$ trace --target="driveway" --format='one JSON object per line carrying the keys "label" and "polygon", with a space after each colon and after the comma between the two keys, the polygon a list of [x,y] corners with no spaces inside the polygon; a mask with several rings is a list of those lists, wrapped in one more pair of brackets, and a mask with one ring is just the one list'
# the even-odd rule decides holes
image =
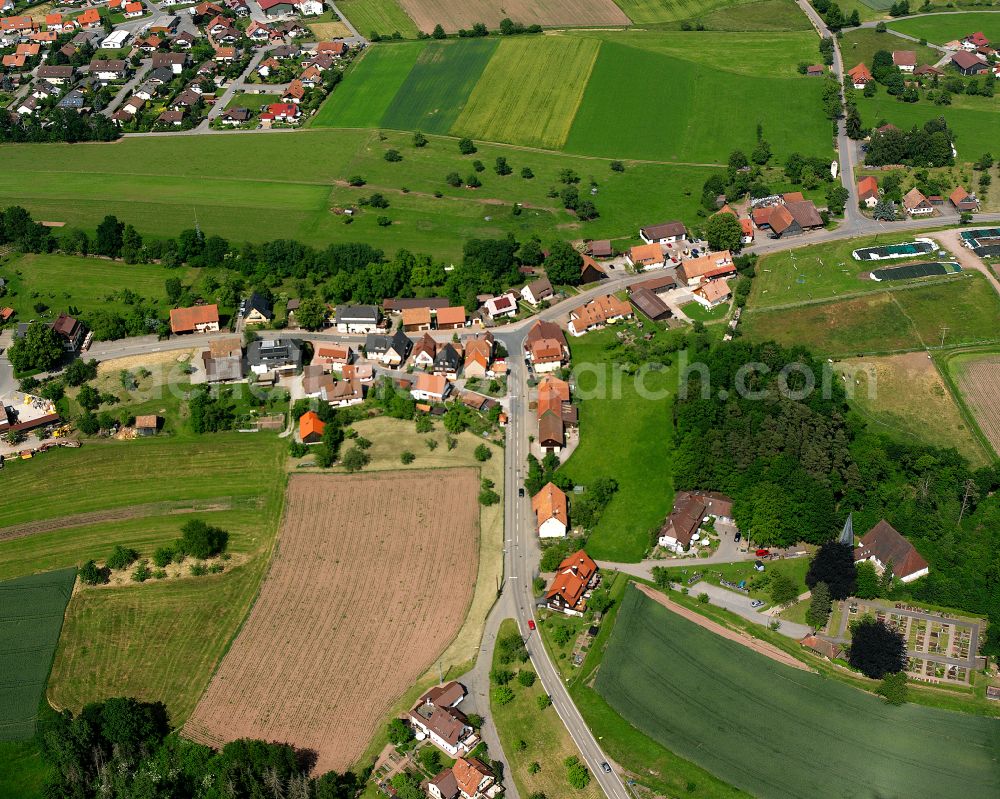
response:
{"label": "driveway", "polygon": [[987,267],[980,257],[971,250],[963,245],[961,235],[962,229],[951,229],[933,234],[932,238],[936,240],[946,248],[955,258],[964,270],[971,271],[977,271],[984,275],[996,291],[1000,295],[1000,281],[994,271]]}
{"label": "driveway", "polygon": [[[728,610],[749,620],[756,624],[766,626],[773,621],[771,617],[752,608],[750,604],[751,599],[745,595],[736,593],[702,580],[689,588],[689,595],[696,596],[703,593],[708,594],[710,603]],[[812,631],[808,626],[780,619],[780,625],[778,632],[797,641]]]}

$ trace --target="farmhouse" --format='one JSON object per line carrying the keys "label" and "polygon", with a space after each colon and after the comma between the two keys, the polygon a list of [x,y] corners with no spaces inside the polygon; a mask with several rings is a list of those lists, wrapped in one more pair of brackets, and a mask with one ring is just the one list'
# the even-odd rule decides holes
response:
{"label": "farmhouse", "polygon": [[436,374],[418,373],[410,392],[412,397],[419,401],[443,401],[450,391],[451,385],[445,376]]}
{"label": "farmhouse", "polygon": [[632,310],[629,304],[610,294],[597,298],[569,312],[568,331],[575,336],[580,336],[591,330],[602,328],[607,325],[633,316]]}
{"label": "farmhouse", "polygon": [[848,75],[852,80],[853,85],[855,89],[862,89],[874,79],[868,67],[864,63],[860,63],[855,67],[847,72]]}
{"label": "farmhouse", "polygon": [[447,306],[449,307],[437,308],[435,316],[438,329],[444,330],[461,328],[466,326],[466,311],[464,307],[460,306]]}
{"label": "farmhouse", "polygon": [[907,212],[912,216],[926,216],[934,213],[933,205],[930,202],[917,188],[912,188],[903,198],[903,205]]}
{"label": "farmhouse", "polygon": [[870,561],[881,575],[888,567],[894,576],[905,583],[911,582],[929,573],[929,565],[908,540],[883,519],[864,535],[854,554],[855,562]]}
{"label": "farmhouse", "polygon": [[913,73],[916,66],[917,57],[915,51],[909,50],[892,51],[893,64],[900,69],[901,72],[908,73]]}
{"label": "farmhouse", "polygon": [[723,303],[728,302],[731,297],[731,291],[726,279],[721,279],[703,284],[694,290],[692,293],[694,300],[708,309],[712,309]]}
{"label": "farmhouse", "polygon": [[990,42],[983,32],[974,32],[963,39],[961,43],[963,47],[971,51],[975,51],[983,47],[988,47]]}
{"label": "farmhouse", "polygon": [[565,444],[565,429],[567,425],[576,425],[578,420],[577,409],[570,403],[570,389],[568,383],[548,374],[539,384],[536,410],[538,421],[538,444],[543,450],[558,453]]}
{"label": "farmhouse", "polygon": [[352,363],[354,358],[354,350],[347,344],[321,344],[317,343],[315,349],[312,363],[322,365],[336,371],[342,371],[344,367]]}
{"label": "farmhouse", "polygon": [[696,286],[701,284],[702,282],[733,275],[736,271],[730,250],[725,250],[709,254],[684,261],[677,269],[677,279],[687,286]]}
{"label": "farmhouse", "polygon": [[951,58],[951,62],[963,75],[970,76],[989,70],[989,64],[981,58],[969,52],[962,51],[953,54]]}
{"label": "farmhouse", "polygon": [[859,180],[857,186],[859,202],[863,203],[869,208],[873,208],[879,202],[879,192],[877,179],[871,176],[867,176]]}
{"label": "farmhouse", "polygon": [[421,697],[416,707],[410,711],[407,717],[417,734],[419,740],[427,739],[451,757],[458,757],[468,753],[478,741],[471,726],[463,713],[457,709],[457,705],[465,698],[466,689],[456,681],[432,689]]}
{"label": "farmhouse", "polygon": [[295,372],[301,367],[302,359],[302,350],[300,342],[293,339],[256,339],[247,346],[247,361],[252,372],[258,375],[262,375],[269,372]]}
{"label": "farmhouse", "polygon": [[192,333],[217,332],[219,328],[219,319],[218,306],[213,304],[172,309],[170,313],[171,332],[175,334]]}
{"label": "farmhouse", "polygon": [[661,245],[656,242],[647,244],[634,246],[630,248],[626,258],[629,264],[637,269],[646,269],[659,268],[665,266],[665,257]]}
{"label": "farmhouse", "polygon": [[340,305],[335,307],[335,324],[338,332],[347,333],[372,333],[377,330],[380,317],[378,307],[373,305]]}
{"label": "farmhouse", "polygon": [[673,508],[659,533],[658,545],[679,554],[685,552],[693,542],[698,540],[700,526],[706,518],[732,523],[732,499],[722,494],[711,492],[699,492],[679,491],[675,496]]}
{"label": "farmhouse", "polygon": [[653,243],[666,244],[686,240],[687,234],[686,228],[682,222],[678,221],[672,221],[640,228],[639,233],[642,240],[647,244]]}
{"label": "farmhouse", "polygon": [[202,353],[202,358],[206,376],[206,382],[212,383],[237,381],[243,379],[243,360],[242,343],[240,337],[228,337],[210,342],[207,350]]}
{"label": "farmhouse", "polygon": [[979,210],[979,202],[975,195],[968,193],[962,186],[958,186],[949,197],[950,201],[957,211],[962,212],[973,212]]}
{"label": "farmhouse", "polygon": [[547,277],[543,277],[528,284],[521,289],[521,295],[524,300],[533,306],[538,306],[541,302],[554,296],[554,292],[551,283]]}
{"label": "farmhouse", "polygon": [[586,599],[592,589],[598,584],[600,579],[597,565],[582,549],[566,558],[559,566],[555,576],[544,597],[544,604],[551,610],[574,616],[582,616],[586,608]]}
{"label": "farmhouse", "polygon": [[434,799],[491,799],[499,794],[503,789],[496,782],[495,776],[489,767],[477,758],[458,758],[453,767],[445,769],[427,784],[428,791]]}
{"label": "farmhouse", "polygon": [[432,322],[431,317],[431,309],[427,307],[416,307],[402,309],[402,322],[404,331],[409,332],[418,332],[430,330]]}
{"label": "farmhouse", "polygon": [[370,359],[376,360],[385,365],[398,366],[405,362],[412,348],[412,342],[401,330],[397,330],[392,336],[369,333],[365,342],[365,354]]}
{"label": "farmhouse", "polygon": [[532,508],[535,518],[536,528],[540,538],[546,538],[565,537],[568,525],[568,501],[565,493],[549,481],[532,499]]}
{"label": "farmhouse", "polygon": [[511,292],[496,297],[492,297],[485,301],[485,309],[491,320],[495,320],[499,318],[512,317],[516,315],[518,307],[517,302],[517,295]]}
{"label": "farmhouse", "polygon": [[569,349],[563,331],[557,324],[538,319],[530,328],[525,341],[525,347],[527,358],[536,373],[544,373],[556,371],[564,365],[569,360]]}

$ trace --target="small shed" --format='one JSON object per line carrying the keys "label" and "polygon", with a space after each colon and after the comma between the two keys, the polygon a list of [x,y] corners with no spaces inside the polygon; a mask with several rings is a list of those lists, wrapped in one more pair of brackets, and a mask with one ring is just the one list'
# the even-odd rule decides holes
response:
{"label": "small shed", "polygon": [[158,415],[143,415],[136,417],[135,423],[135,429],[138,436],[148,436],[155,435],[158,431],[160,421]]}

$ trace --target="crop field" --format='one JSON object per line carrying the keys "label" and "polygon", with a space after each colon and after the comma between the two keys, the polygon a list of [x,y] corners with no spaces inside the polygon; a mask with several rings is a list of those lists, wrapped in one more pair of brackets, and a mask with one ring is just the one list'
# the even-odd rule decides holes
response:
{"label": "crop field", "polygon": [[799,344],[812,348],[817,353],[834,357],[924,349],[928,347],[953,346],[989,343],[1000,340],[996,320],[1000,314],[1000,300],[990,285],[979,275],[964,274],[962,278],[955,278],[931,285],[870,293],[850,299],[747,312],[741,321],[744,334],[757,341],[773,340],[789,346]]}
{"label": "crop field", "polygon": [[963,354],[952,357],[948,362],[948,368],[957,383],[965,402],[973,414],[980,429],[991,445],[995,453],[1000,454],[1000,354]]}
{"label": "crop field", "polygon": [[[638,379],[621,372],[609,359],[604,347],[615,339],[616,327],[593,332],[572,341],[573,366],[576,376],[581,430],[587,431],[563,468],[578,483],[585,485],[599,477],[614,477],[620,487],[606,508],[588,541],[588,554],[597,559],[627,562],[640,561],[649,544],[648,531],[664,519],[672,505],[671,454],[671,395],[677,384],[677,368],[649,372],[643,375],[644,390],[663,397],[655,400],[644,392],[640,393]],[[614,439],[618,446],[608,448],[607,441]]]}
{"label": "crop field", "polygon": [[310,124],[313,127],[377,127],[426,46],[423,42],[406,42],[370,47],[350,67],[343,82],[329,97]]}
{"label": "crop field", "polygon": [[[819,111],[822,82],[800,76],[776,77],[771,69],[752,74],[730,72],[705,63],[687,44],[677,47],[684,34],[663,35],[670,52],[647,38],[622,39],[650,49],[604,40],[565,145],[566,151],[594,155],[702,163],[723,163],[734,148],[752,149],[759,122],[779,161],[793,151],[825,156],[831,149],[829,124]],[[740,34],[717,34],[732,42],[731,61],[740,61]],[[760,39],[753,38],[743,69],[760,59]],[[773,34],[786,39],[801,40],[801,34]],[[766,47],[776,59],[779,52],[773,43]],[[671,109],[669,114],[655,109]],[[727,45],[717,42],[723,51]]]}
{"label": "crop field", "polygon": [[476,581],[479,514],[479,476],[475,468],[423,472],[386,472],[356,475],[293,475],[289,481],[286,511],[275,556],[253,609],[183,731],[192,739],[212,744],[248,737],[285,741],[317,752],[316,770],[345,769],[358,759],[391,706],[433,663],[463,625]]}
{"label": "crop field", "polygon": [[442,134],[448,133],[464,105],[464,101],[469,95],[497,47],[497,39],[460,39],[456,41],[429,42],[421,53],[381,120],[382,126],[404,130],[417,130]]}
{"label": "crop field", "polygon": [[819,675],[786,666],[705,630],[631,589],[626,594],[596,681],[596,690],[630,723],[674,752],[753,795],[793,799],[806,795],[820,799],[875,795],[921,797],[945,796],[958,783],[969,799],[994,797],[1000,789],[1000,768],[993,755],[1000,743],[1000,725],[994,720],[911,704],[891,708],[880,698]]}
{"label": "crop field", "polygon": [[808,20],[791,0],[708,0],[704,3],[693,0],[615,0],[634,23],[638,24],[677,28],[682,21],[701,22],[709,31],[728,30],[804,30],[809,26]]}
{"label": "crop field", "polygon": [[441,24],[446,31],[453,32],[463,28],[470,28],[477,22],[485,23],[489,29],[496,29],[503,18],[507,17],[526,25],[537,24],[547,27],[559,26],[582,27],[613,25],[629,25],[629,19],[612,0],[522,0],[509,0],[501,5],[487,0],[400,0],[401,5],[415,22],[418,29],[430,33],[436,24]]}
{"label": "crop field", "polygon": [[890,29],[918,38],[923,38],[930,42],[941,45],[952,40],[959,40],[974,32],[981,31],[993,42],[1000,41],[1000,14],[993,12],[972,13],[945,14],[909,19],[899,19],[888,22]]}
{"label": "crop field", "polygon": [[191,271],[171,269],[157,265],[127,265],[96,258],[85,259],[54,254],[28,254],[15,259],[0,261],[0,275],[8,281],[8,291],[3,300],[4,304],[14,308],[22,321],[41,316],[33,307],[42,302],[56,315],[72,304],[83,314],[99,309],[124,311],[127,307],[120,293],[125,286],[145,300],[153,300],[163,314],[169,309],[164,286],[167,277],[177,277],[186,283],[194,277]]}
{"label": "crop field", "polygon": [[852,407],[877,431],[907,443],[918,443],[955,448],[974,465],[984,465],[989,457],[967,425],[953,397],[932,360],[923,351],[899,355],[844,360],[834,367],[843,378]]}
{"label": "crop field", "polygon": [[415,37],[418,32],[417,27],[396,0],[341,0],[337,5],[340,10],[355,27],[362,36],[369,36],[373,31],[384,35],[390,35],[397,31],[405,37],[410,38]]}
{"label": "crop field", "polygon": [[598,53],[599,43],[596,39],[577,37],[547,37],[541,40],[527,38],[504,40],[487,66],[454,127],[453,133],[478,136],[490,140],[558,149],[564,144]]}
{"label": "crop field", "polygon": [[29,739],[34,733],[39,704],[43,695],[63,621],[63,616],[73,588],[77,570],[72,568],[0,582],[0,671],[3,675],[0,691],[0,741]]}

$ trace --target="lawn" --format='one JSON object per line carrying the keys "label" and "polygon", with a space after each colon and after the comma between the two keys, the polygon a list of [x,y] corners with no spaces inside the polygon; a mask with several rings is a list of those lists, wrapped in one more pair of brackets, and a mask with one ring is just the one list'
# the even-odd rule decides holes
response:
{"label": "lawn", "polygon": [[645,372],[642,379],[627,375],[607,359],[604,348],[620,328],[613,326],[604,331],[593,332],[572,341],[571,349],[580,419],[580,444],[563,467],[575,482],[585,486],[600,477],[611,477],[618,481],[619,489],[603,513],[588,542],[588,553],[596,559],[634,563],[642,558],[650,544],[649,530],[661,523],[671,507],[673,491],[671,477],[671,396],[677,382],[676,368]]}
{"label": "lawn", "polygon": [[728,314],[730,307],[728,303],[724,303],[714,308],[710,309],[695,301],[686,304],[681,308],[685,315],[693,321],[712,322],[725,320]]}
{"label": "lawn", "polygon": [[793,0],[760,0],[740,5],[738,13],[734,13],[729,6],[721,7],[699,16],[698,20],[710,31],[809,31],[811,27],[809,20]]}
{"label": "lawn", "polygon": [[397,31],[407,38],[415,37],[418,32],[416,25],[396,0],[342,0],[337,4],[340,10],[354,26],[362,36],[369,36],[373,32],[377,32],[384,36],[389,35]]}
{"label": "lawn", "polygon": [[232,98],[226,106],[227,110],[237,107],[245,107],[256,115],[261,107],[275,103],[280,102],[281,98],[280,94],[260,94],[245,92],[238,92]]}
{"label": "lawn", "polygon": [[870,28],[857,28],[846,31],[840,43],[845,68],[850,69],[858,63],[864,63],[870,67],[875,53],[880,50],[912,50],[916,52],[918,65],[936,64],[942,53],[929,47],[905,40],[888,33],[880,33]]}
{"label": "lawn", "polygon": [[788,346],[799,344],[810,348],[818,354],[837,357],[866,354],[884,354],[942,346],[953,346],[995,342],[1000,339],[996,321],[1000,312],[1000,300],[990,285],[980,275],[967,275],[931,285],[890,291],[872,292],[854,299],[806,304],[791,308],[752,311],[745,314],[741,323],[744,334],[756,341],[771,339]]}
{"label": "lawn", "polygon": [[985,465],[991,457],[967,422],[932,359],[922,352],[910,354],[845,360],[836,365],[837,373],[843,376],[853,410],[861,415],[875,430],[906,443],[918,443],[955,448],[975,466]]}
{"label": "lawn", "polygon": [[461,39],[449,41],[432,41],[425,47],[382,118],[381,125],[390,128],[405,130],[415,130],[444,134],[448,132],[459,115],[469,95],[497,47],[497,39]]}
{"label": "lawn", "polygon": [[[923,234],[911,232],[893,232],[870,237],[806,246],[767,255],[759,259],[748,305],[749,309],[758,310],[868,292],[885,290],[887,283],[866,279],[862,280],[859,276],[883,265],[869,261],[855,260],[851,254],[854,250],[866,247],[914,241],[914,237]],[[893,281],[894,288],[927,282],[927,278],[908,281]]]}
{"label": "lawn", "polygon": [[[12,259],[0,258],[0,275],[8,281],[8,292],[2,301],[15,309],[20,320],[54,317],[74,306],[82,316],[97,309],[124,312],[128,308],[121,291],[126,287],[144,300],[151,301],[164,316],[171,306],[167,300],[164,285],[167,277],[176,277],[187,283],[194,277],[193,270],[168,268],[153,264],[132,265],[95,258],[85,258],[52,254],[30,254]],[[48,310],[36,311],[35,304],[48,305]]]}
{"label": "lawn", "polygon": [[973,13],[935,15],[911,19],[902,19],[892,20],[887,23],[891,29],[918,38],[923,38],[930,42],[941,45],[952,40],[961,39],[974,32],[981,31],[993,42],[1000,41],[1000,15],[995,12]]}
{"label": "lawn", "polygon": [[453,128],[453,133],[512,143],[559,149],[565,142],[598,53],[599,44],[595,39],[574,37],[547,37],[542,39],[528,38],[503,40],[487,66]]}
{"label": "lawn", "polygon": [[0,741],[0,763],[4,764],[0,771],[0,796],[22,799],[42,799],[44,786],[51,768],[43,761],[39,745],[34,738],[24,741]]}
{"label": "lawn", "polygon": [[[603,795],[596,782],[592,781],[586,789],[579,791],[570,788],[566,779],[566,771],[563,761],[573,755],[579,756],[579,752],[562,721],[552,706],[540,711],[537,702],[546,693],[539,679],[529,688],[519,685],[516,679],[510,683],[516,697],[504,706],[491,701],[492,716],[519,794],[524,798],[538,791],[549,797],[571,795],[583,799],[595,799]],[[512,619],[505,619],[501,624],[498,637],[518,632],[517,623]],[[500,650],[494,649],[493,667],[514,670],[511,666],[501,664],[497,655]],[[531,774],[528,767],[536,761],[541,767],[537,774]],[[530,662],[521,666],[519,670],[534,672]],[[518,741],[524,741],[526,747],[521,751]]]}
{"label": "lawn", "polygon": [[63,615],[71,595],[76,574],[75,567],[21,578],[0,583],[0,659],[3,663],[3,682],[0,686],[0,741],[12,741],[28,739],[34,735],[38,712],[63,622]]}
{"label": "lawn", "polygon": [[314,127],[377,127],[426,46],[424,42],[411,42],[370,46],[351,66],[343,81],[324,103],[310,124]]}
{"label": "lawn", "polygon": [[[729,70],[713,61],[723,52],[743,70],[761,57],[761,34],[717,34],[727,40],[713,44],[714,55],[704,55],[692,48],[684,33],[663,34],[660,42],[637,36],[604,41],[567,140],[566,151],[596,155],[701,163],[723,163],[734,148],[751,149],[756,139],[756,126],[760,122],[778,160],[794,151],[825,157],[830,153],[830,129],[820,110],[821,81],[800,76],[777,76],[771,67],[752,75]],[[794,69],[789,57],[772,45],[763,47],[772,60]],[[773,34],[799,43],[804,34]],[[739,44],[740,37],[748,37],[749,47]]]}
{"label": "lawn", "polygon": [[[857,92],[857,103],[865,127],[871,127],[888,121],[904,130],[923,125],[927,120],[943,116],[955,133],[955,145],[958,152],[956,162],[971,162],[977,160],[983,153],[995,148],[997,127],[1000,123],[1000,106],[995,98],[969,98],[966,107],[940,107],[924,100],[917,103],[902,103],[880,90],[875,97],[867,98]],[[967,107],[974,103],[974,107]]]}
{"label": "lawn", "polygon": [[818,675],[784,666],[687,621],[632,589],[626,594],[595,684],[597,692],[639,730],[733,785],[755,795],[772,797],[915,796],[941,796],[960,783],[969,798],[995,796],[1000,787],[1000,768],[991,755],[1000,743],[1000,726],[993,720],[910,704],[893,709],[873,695]]}
{"label": "lawn", "polygon": [[765,561],[765,572],[755,572],[753,561],[742,561],[730,563],[700,565],[694,560],[683,566],[668,567],[674,582],[685,585],[693,574],[698,572],[702,574],[701,580],[719,586],[722,580],[737,584],[746,581],[751,599],[759,599],[770,605],[769,581],[772,575],[779,573],[789,576],[797,588],[799,596],[809,590],[805,582],[805,577],[811,559],[807,557],[800,557]]}

